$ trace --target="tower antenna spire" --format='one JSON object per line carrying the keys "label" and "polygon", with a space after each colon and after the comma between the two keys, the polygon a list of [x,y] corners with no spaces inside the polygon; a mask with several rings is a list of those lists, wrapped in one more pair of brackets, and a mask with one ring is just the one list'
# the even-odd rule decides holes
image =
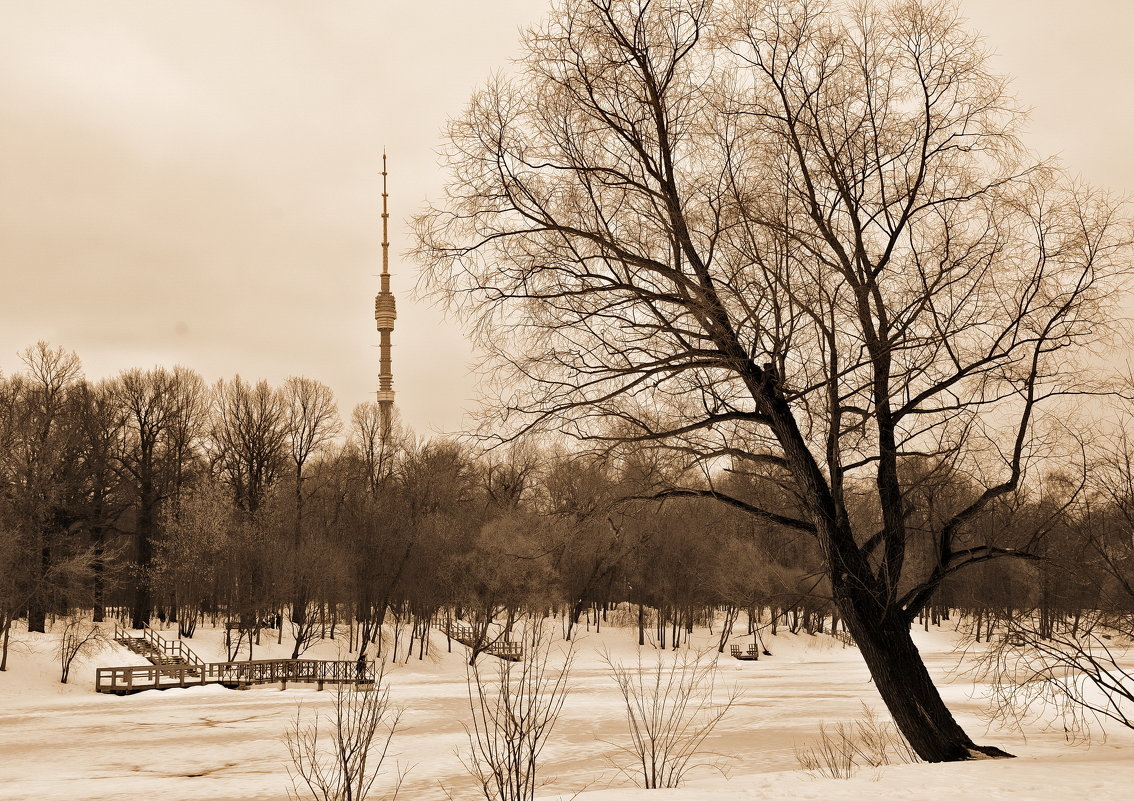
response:
{"label": "tower antenna spire", "polygon": [[382,253],[382,270],[380,278],[380,290],[375,300],[375,317],[377,329],[380,335],[380,364],[377,397],[384,429],[388,431],[392,416],[394,397],[391,358],[391,335],[396,317],[396,308],[395,299],[390,290],[388,226],[387,157],[383,149],[382,160]]}

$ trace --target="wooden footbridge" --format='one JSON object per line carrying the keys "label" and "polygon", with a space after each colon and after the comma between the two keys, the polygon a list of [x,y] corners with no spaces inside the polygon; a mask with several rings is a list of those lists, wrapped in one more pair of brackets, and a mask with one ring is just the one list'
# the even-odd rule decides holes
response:
{"label": "wooden footbridge", "polygon": [[233,689],[247,689],[256,685],[280,683],[285,690],[288,682],[315,683],[320,691],[327,684],[352,684],[364,686],[374,684],[374,670],[369,664],[363,665],[357,662],[304,659],[282,659],[207,663],[200,666],[180,665],[151,665],[98,668],[96,672],[96,692],[124,695],[155,689],[159,690],[216,684]]}
{"label": "wooden footbridge", "polygon": [[280,684],[285,690],[288,682],[316,684],[319,691],[327,684],[373,685],[376,673],[370,664],[362,662],[303,659],[254,660],[205,663],[181,641],[167,641],[150,628],[144,628],[142,637],[135,637],[126,630],[116,627],[115,639],[149,660],[151,665],[98,668],[96,672],[96,692],[124,695],[150,690],[159,690],[216,684],[227,688],[246,689],[256,685]]}

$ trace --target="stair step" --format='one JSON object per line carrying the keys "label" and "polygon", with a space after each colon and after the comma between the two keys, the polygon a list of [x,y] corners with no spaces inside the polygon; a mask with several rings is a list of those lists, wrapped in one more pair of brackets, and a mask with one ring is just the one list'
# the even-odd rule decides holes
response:
{"label": "stair step", "polygon": [[182,642],[179,646],[179,655],[168,654],[164,646],[171,645],[154,631],[153,634],[161,645],[157,645],[145,636],[141,637],[135,637],[123,634],[115,637],[115,641],[137,654],[147,659],[152,665],[184,665],[200,661],[189,647]]}

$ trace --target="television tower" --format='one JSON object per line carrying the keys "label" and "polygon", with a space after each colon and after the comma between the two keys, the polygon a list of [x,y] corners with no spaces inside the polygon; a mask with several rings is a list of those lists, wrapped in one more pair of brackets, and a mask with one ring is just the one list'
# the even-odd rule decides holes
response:
{"label": "television tower", "polygon": [[377,397],[384,429],[389,430],[393,409],[394,397],[391,361],[391,335],[396,317],[396,308],[395,299],[390,290],[388,223],[386,155],[383,151],[382,190],[382,270],[380,278],[380,290],[375,299],[375,317],[377,329],[380,334],[380,365]]}

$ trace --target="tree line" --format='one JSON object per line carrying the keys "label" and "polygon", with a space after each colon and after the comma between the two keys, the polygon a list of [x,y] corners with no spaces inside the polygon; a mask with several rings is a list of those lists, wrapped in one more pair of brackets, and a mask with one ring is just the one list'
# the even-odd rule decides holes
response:
{"label": "tree line", "polygon": [[[600,626],[607,610],[626,603],[636,606],[639,640],[677,648],[687,632],[724,612],[728,632],[741,614],[755,627],[834,632],[840,624],[815,538],[704,496],[658,498],[658,486],[709,484],[668,452],[644,447],[629,455],[580,454],[549,443],[528,442],[485,451],[451,439],[420,440],[370,402],[357,405],[344,425],[329,387],[308,378],[291,378],[277,387],[236,377],[209,385],[187,368],[132,369],[96,384],[85,381],[77,355],[40,343],[22,352],[23,369],[0,379],[0,605],[6,646],[13,620],[25,617],[29,631],[44,631],[48,616],[89,608],[100,622],[110,608],[138,629],[158,616],[191,637],[202,618],[223,621],[230,631],[232,657],[271,627],[281,640],[286,628],[296,656],[338,623],[357,628],[359,650],[378,640],[385,623],[425,648],[429,627],[455,617],[472,623],[482,650],[523,614],[561,613],[568,639],[586,619]],[[1044,492],[1016,493],[967,535],[971,541],[1028,555],[1025,559],[990,561],[943,581],[928,607],[935,620],[957,609],[973,613],[978,632],[1032,609],[1050,622],[1102,608],[1131,612],[1134,560],[1128,531],[1134,508],[1134,472],[1122,439],[1097,457],[1088,486],[1059,474],[1044,483]],[[919,456],[903,461],[901,476],[911,502],[909,560],[932,561],[934,516],[979,494],[979,484]],[[800,505],[776,471],[725,460],[712,478],[714,488],[741,503],[760,503],[787,520]],[[881,518],[864,493],[853,515],[864,522]]]}

